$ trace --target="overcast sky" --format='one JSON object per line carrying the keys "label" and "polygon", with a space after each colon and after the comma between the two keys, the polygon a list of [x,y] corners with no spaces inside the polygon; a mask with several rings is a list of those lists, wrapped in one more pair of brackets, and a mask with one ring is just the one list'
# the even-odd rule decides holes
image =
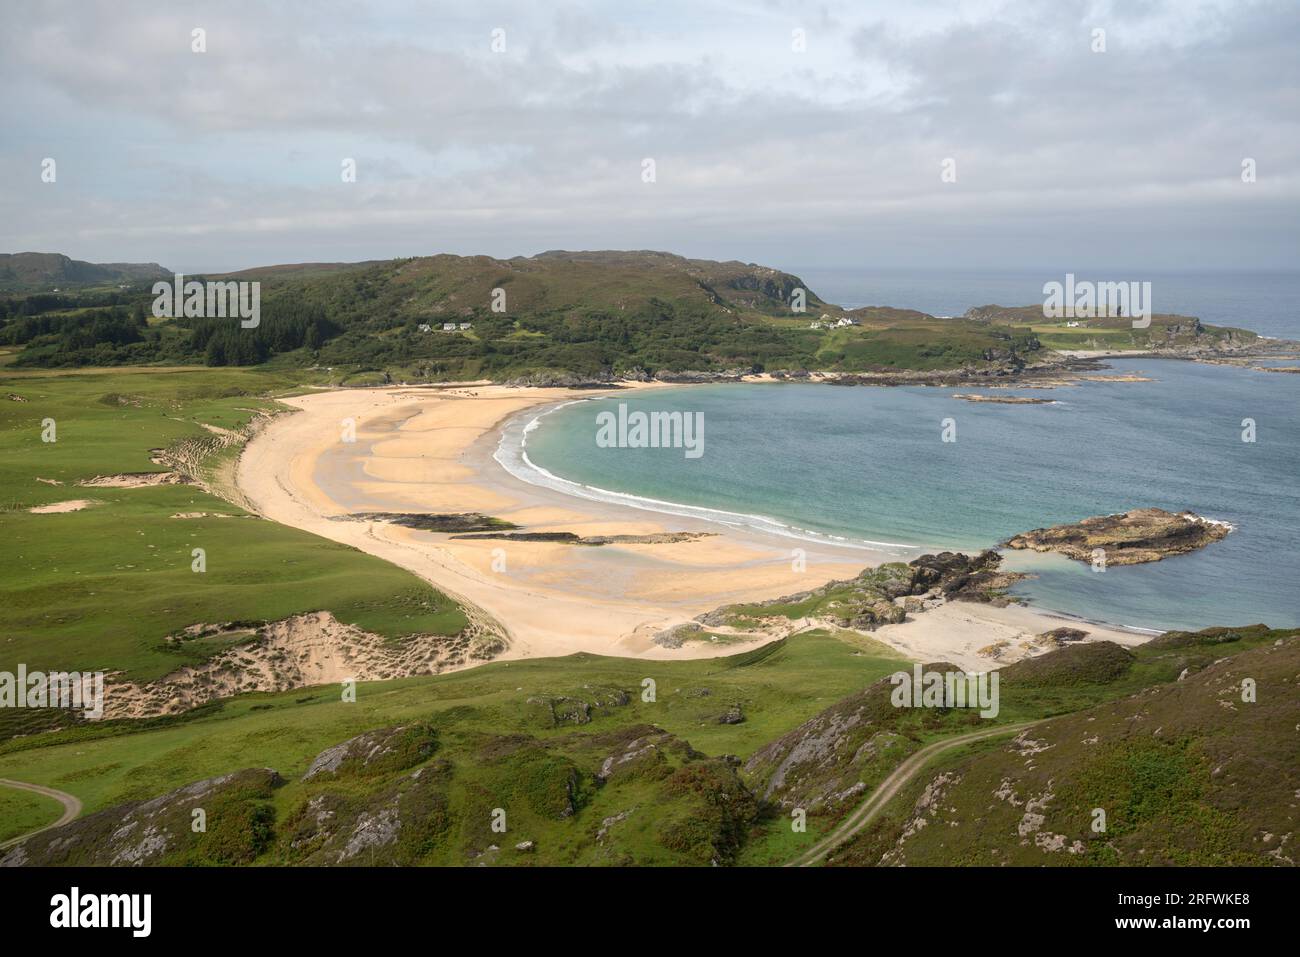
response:
{"label": "overcast sky", "polygon": [[[445,252],[526,255],[550,248],[647,248],[777,265],[936,269],[1277,269],[1300,263],[1300,3],[1187,0],[791,3],[699,0],[416,3],[159,3],[3,0],[0,53],[0,251],[56,251],[92,261],[157,261],[173,269],[214,271],[281,262],[352,260]],[[206,30],[206,53],[192,52],[194,28]],[[356,183],[342,182],[342,162],[356,160]],[[1257,181],[1241,182],[1245,158],[1255,160]],[[41,180],[44,159],[56,160],[56,182]],[[956,183],[941,181],[946,159],[955,160]],[[646,158],[655,162],[655,182],[642,181]],[[504,31],[504,52],[491,49],[497,29]]]}

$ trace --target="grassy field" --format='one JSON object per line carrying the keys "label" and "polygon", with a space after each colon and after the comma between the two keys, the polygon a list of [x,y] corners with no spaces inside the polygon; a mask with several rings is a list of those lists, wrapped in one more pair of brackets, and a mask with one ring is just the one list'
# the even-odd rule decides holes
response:
{"label": "grassy field", "polygon": [[[31,668],[121,671],[134,680],[154,679],[193,659],[194,646],[183,652],[163,646],[164,637],[194,623],[273,619],[326,608],[342,619],[394,639],[413,633],[455,634],[466,624],[462,610],[415,576],[348,547],[255,518],[190,484],[133,488],[81,488],[75,483],[99,475],[164,470],[151,462],[150,450],[212,437],[204,425],[236,431],[293,385],[287,378],[251,370],[190,371],[116,371],[99,374],[4,374],[0,379],[0,519],[7,547],[0,554],[0,627],[5,635],[0,669],[12,670],[19,661]],[[91,508],[60,514],[31,514],[30,508],[76,499],[93,500]],[[193,549],[206,552],[206,572],[192,571]],[[57,442],[42,442],[43,421],[54,420]],[[176,519],[171,515],[203,512],[207,517]]]}
{"label": "grassy field", "polygon": [[[568,742],[576,727],[552,722],[535,704],[537,699],[599,702],[611,692],[626,692],[628,704],[598,712],[584,731],[597,733],[654,724],[707,755],[742,757],[850,693],[907,664],[888,647],[849,631],[816,631],[754,651],[716,660],[649,663],[589,655],[491,664],[466,672],[360,685],[356,703],[344,703],[334,688],[238,696],[188,719],[161,719],[156,730],[138,731],[131,722],[109,722],[0,744],[0,775],[63,789],[83,799],[87,811],[153,796],[192,781],[246,767],[275,767],[291,782],[271,795],[278,820],[290,816],[309,790],[296,781],[317,753],[360,732],[423,720],[439,728],[442,754],[455,763],[461,788],[478,781],[491,794],[503,787],[480,755],[485,741],[522,735],[544,742]],[[750,864],[780,861],[832,822],[813,816],[808,834],[791,836],[781,820],[767,823],[745,855]],[[552,846],[577,847],[567,828],[533,819],[532,833],[546,833]],[[719,724],[718,715],[737,704],[746,718],[742,724]],[[655,702],[640,699],[645,678],[656,681]],[[583,818],[598,817],[597,803]]]}
{"label": "grassy field", "polygon": [[0,786],[0,843],[17,836],[47,825],[58,819],[62,813],[62,806],[53,798],[22,790]]}
{"label": "grassy field", "polygon": [[929,319],[925,320],[909,320],[904,324],[866,321],[863,326],[835,330],[826,334],[816,353],[818,367],[848,372],[911,370],[916,371],[946,370],[983,364],[989,351],[1008,354],[1013,344],[1023,356],[1034,352],[1029,338],[1022,329],[995,327],[958,320]]}
{"label": "grassy field", "polygon": [[[761,790],[766,770],[733,767],[805,722],[815,731],[831,716],[866,707],[870,720],[852,729],[837,760],[814,759],[813,775],[831,775],[837,791],[861,781],[867,793],[906,755],[927,743],[990,724],[963,710],[891,708],[886,690],[862,690],[906,664],[870,638],[817,630],[725,659],[649,663],[590,655],[488,664],[469,671],[361,685],[356,702],[343,702],[335,687],[242,696],[148,726],[119,722],[82,726],[0,744],[0,775],[65,790],[83,799],[87,812],[158,795],[194,781],[242,769],[275,768],[287,783],[233,800],[226,812],[239,820],[253,813],[266,822],[266,840],[240,846],[241,861],[269,864],[333,862],[349,829],[390,809],[403,819],[401,839],[347,863],[708,863],[779,864],[812,845],[859,797],[831,812],[810,804],[807,832],[795,833],[782,803],[761,806],[740,785]],[[1152,801],[1173,800],[1184,812],[1201,814],[1210,766],[1187,750],[1151,751],[1161,743],[1144,734],[1123,743],[1123,730],[1150,700],[1190,729],[1217,712],[1168,699],[1197,685],[1177,676],[1220,668],[1224,656],[1275,651],[1282,632],[1243,628],[1193,642],[1142,647],[1133,655],[1111,646],[1078,646],[1008,669],[994,725],[1062,714],[1061,755],[1052,757],[1059,792],[1077,806],[1109,799],[1141,819]],[[400,766],[301,781],[316,754],[357,734],[396,726],[427,739],[428,748]],[[930,774],[917,781],[839,860],[867,863],[891,845]],[[656,763],[634,762],[627,773],[597,780],[602,763],[646,737],[658,741]],[[1262,711],[1244,743],[1221,733],[1216,747],[1255,757],[1287,748],[1254,726],[1278,715]],[[1095,767],[1063,753],[1093,731],[1121,736]],[[323,847],[301,833],[324,801],[340,828]],[[1230,849],[1197,860],[1244,860],[1245,846],[1234,823],[1208,832]],[[882,731],[903,745],[873,761],[846,760]],[[981,767],[993,750],[979,745],[950,756],[936,769]],[[1196,793],[1168,792],[1171,773],[1195,763]],[[197,840],[172,862],[215,863],[213,846]],[[508,839],[487,829],[490,813],[500,806],[511,815]],[[1000,774],[1024,774],[1024,761],[999,757]],[[719,723],[719,715],[738,707],[745,719],[738,724]],[[621,829],[617,842],[596,837],[613,820]],[[525,859],[512,849],[521,839],[536,842]],[[1271,679],[1260,688],[1274,699],[1284,690]],[[640,696],[647,677],[655,682],[655,701]],[[917,846],[942,860],[943,843]],[[1103,850],[1077,863],[1107,863]],[[1286,805],[1270,799],[1259,819]],[[1113,709],[1113,717],[1089,718],[1098,707]],[[969,849],[972,864],[992,845]],[[798,770],[802,788],[813,782],[805,770]],[[962,820],[980,817],[972,806]]]}
{"label": "grassy field", "polygon": [[[723,755],[743,756],[859,687],[899,668],[904,662],[872,640],[813,632],[730,658],[673,662],[644,662],[587,655],[489,664],[468,671],[360,685],[356,702],[344,702],[335,687],[239,696],[186,719],[163,719],[150,731],[123,721],[78,727],[0,744],[0,775],[54,787],[82,798],[88,813],[122,802],[149,798],[193,781],[245,768],[274,767],[288,781],[260,801],[283,834],[294,829],[306,802],[323,794],[320,782],[299,781],[315,754],[359,733],[395,725],[428,725],[437,741],[436,759],[424,767],[446,779],[444,811],[455,833],[417,857],[421,862],[457,864],[498,840],[485,830],[489,811],[498,805],[510,808],[512,834],[538,842],[537,863],[597,863],[607,851],[591,838],[600,822],[636,807],[640,815],[618,842],[619,860],[643,863],[708,863],[717,843],[713,833],[690,836],[698,822],[727,790],[751,803]],[[625,775],[617,787],[598,787],[594,776],[602,761],[627,738],[661,729],[667,736],[659,752],[671,756],[661,775]],[[346,799],[351,814],[378,803],[405,779],[389,777],[341,782],[325,789],[330,801]],[[301,863],[282,841],[258,852],[263,863]],[[577,813],[555,812],[556,789],[569,794]],[[739,705],[745,717],[741,724],[719,724],[719,715]],[[683,830],[682,839],[665,848],[659,838],[672,826]],[[685,792],[663,779],[673,767],[683,772]],[[655,701],[642,700],[645,679],[655,681]],[[590,720],[569,718],[584,706],[590,704]],[[745,835],[733,835],[728,843],[738,846]]]}
{"label": "grassy field", "polygon": [[[359,684],[356,703],[343,702],[336,687],[240,696],[187,721],[172,720],[155,730],[131,732],[131,722],[106,722],[0,744],[0,775],[57,788],[81,797],[88,811],[124,801],[152,796],[184,783],[243,767],[272,766],[287,777],[300,775],[317,752],[363,731],[413,720],[453,719],[458,733],[528,734],[543,738],[565,734],[572,726],[553,727],[525,705],[533,697],[590,698],[602,689],[626,691],[631,700],[593,726],[651,723],[687,739],[703,753],[745,755],[854,690],[898,669],[905,662],[884,646],[863,637],[852,641],[813,631],[756,651],[719,659],[667,662],[646,662],[581,654],[563,658],[491,663],[464,672]],[[712,720],[734,702],[741,705],[746,719],[742,724],[724,725]],[[640,700],[645,677],[656,681],[656,702]]]}

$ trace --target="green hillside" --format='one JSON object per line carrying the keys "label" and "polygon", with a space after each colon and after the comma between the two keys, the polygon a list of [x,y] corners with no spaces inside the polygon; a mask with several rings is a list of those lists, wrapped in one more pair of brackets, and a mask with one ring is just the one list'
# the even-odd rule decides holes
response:
{"label": "green hillside", "polygon": [[[291,380],[264,371],[191,369],[0,373],[0,522],[6,547],[0,553],[0,670],[12,672],[19,661],[34,669],[100,669],[142,682],[202,661],[222,649],[205,641],[169,642],[164,639],[196,623],[273,620],[299,613],[328,609],[342,620],[395,640],[413,633],[456,635],[467,623],[458,605],[410,573],[346,546],[251,516],[212,491],[229,492],[230,474],[247,425],[261,414],[279,408],[273,397],[293,390]],[[161,472],[181,467],[188,481],[134,488],[78,485],[97,476]],[[0,708],[0,738],[35,727],[24,722],[59,720],[66,712]],[[34,513],[29,510],[82,499],[87,507],[64,513]],[[201,575],[192,571],[193,549],[204,549],[207,567]],[[42,441],[45,421],[55,422],[54,442]]]}
{"label": "green hillside", "polygon": [[[650,662],[585,655],[487,664],[471,671],[363,685],[354,704],[327,688],[233,698],[184,720],[130,726],[85,726],[0,745],[0,774],[72,791],[86,801],[89,816],[12,851],[3,863],[290,864],[780,864],[807,849],[921,743],[949,738],[982,722],[968,711],[892,708],[882,678],[905,664],[867,638],[821,631],[803,634],[729,659]],[[1057,714],[1007,743],[978,748],[920,776],[882,820],[835,853],[831,863],[1011,863],[1032,864],[1287,863],[1295,819],[1297,700],[1292,686],[1300,656],[1300,637],[1258,627],[1215,630],[1131,653],[1104,643],[1060,649],[1006,674],[997,726]],[[1109,833],[1090,834],[1091,808],[1108,808]],[[1239,702],[1243,676],[1257,680],[1258,704]],[[790,810],[799,805],[810,813],[807,832],[792,829]],[[188,827],[195,807],[207,812],[207,832]],[[648,676],[657,682],[654,701],[641,694]],[[735,709],[745,716],[739,724],[719,720]]]}
{"label": "green hillside", "polygon": [[696,260],[654,251],[549,252],[505,260],[445,255],[373,262],[287,264],[188,279],[261,282],[261,320],[256,329],[243,329],[235,319],[154,318],[149,283],[37,291],[0,298],[0,353],[19,368],[148,363],[328,368],[336,381],[363,382],[487,379],[541,383],[692,372],[821,371],[851,374],[966,372],[1004,374],[1055,361],[1051,348],[1152,348],[1211,352],[1250,345],[1253,333],[1204,326],[1192,317],[1156,316],[1149,330],[1134,330],[1127,319],[1097,319],[1076,327],[1044,321],[1040,307],[982,307],[961,318],[937,318],[912,310],[877,306],[848,310],[826,303],[797,276],[755,264]]}
{"label": "green hillside", "polygon": [[[754,264],[692,260],[664,252],[551,252],[505,260],[447,255],[357,264],[300,264],[248,270],[227,276],[188,278],[261,282],[261,325],[243,330],[233,319],[155,319],[147,287],[101,294],[16,296],[0,301],[0,345],[18,368],[151,363],[323,367],[345,373],[373,372],[394,380],[523,378],[539,381],[692,371],[819,370],[862,372],[961,368],[1018,369],[1043,352],[1031,332],[998,323],[938,319],[908,310],[871,309],[848,312],[824,302],[796,276]],[[854,324],[826,329],[846,315]]]}
{"label": "green hillside", "polygon": [[42,292],[69,291],[85,287],[105,288],[130,285],[170,278],[172,274],[156,263],[112,263],[98,264],[72,259],[62,254],[25,252],[12,254],[0,252],[0,292]]}
{"label": "green hillside", "polygon": [[[1020,694],[1027,677],[1037,689],[1069,686],[1072,693],[1108,698],[1106,703],[1041,723],[1008,741],[935,764],[894,801],[887,814],[836,853],[832,863],[844,865],[1168,865],[1248,866],[1296,864],[1292,840],[1300,817],[1295,796],[1300,792],[1300,746],[1295,735],[1300,709],[1294,681],[1300,661],[1300,636],[1256,626],[1238,629],[1216,628],[1193,634],[1169,634],[1137,649],[1131,667],[1102,667],[1090,679],[1077,674],[1039,675],[1049,658],[1028,662],[1019,677],[1006,668],[1003,699]],[[1141,687],[1158,673],[1162,683]]]}

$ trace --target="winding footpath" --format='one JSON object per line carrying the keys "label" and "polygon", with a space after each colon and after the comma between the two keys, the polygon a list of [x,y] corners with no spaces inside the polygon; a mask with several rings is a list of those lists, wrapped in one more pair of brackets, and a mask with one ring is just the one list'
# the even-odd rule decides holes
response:
{"label": "winding footpath", "polygon": [[1017,732],[1041,723],[1041,720],[1000,726],[941,740],[924,747],[910,756],[883,781],[864,802],[827,836],[786,865],[803,867],[816,865],[833,850],[853,836],[874,819],[885,807],[922,769],[931,759],[947,751],[986,739]]}
{"label": "winding footpath", "polygon": [[31,792],[55,799],[64,807],[64,814],[55,822],[0,843],[0,851],[26,840],[35,835],[70,822],[81,813],[82,803],[78,798],[68,793],[38,785],[7,779],[0,778],[0,785]]}

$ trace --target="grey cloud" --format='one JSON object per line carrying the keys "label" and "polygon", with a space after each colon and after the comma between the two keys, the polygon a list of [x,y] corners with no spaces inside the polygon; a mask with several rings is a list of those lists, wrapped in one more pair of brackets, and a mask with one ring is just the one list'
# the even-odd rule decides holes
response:
{"label": "grey cloud", "polygon": [[[710,20],[736,24],[727,31],[697,28],[670,6],[661,25],[629,23],[616,2],[546,8],[497,3],[476,19],[425,17],[410,31],[399,29],[419,8],[235,4],[164,7],[55,3],[22,7],[0,42],[0,83],[36,94],[4,103],[5,126],[36,133],[0,144],[0,172],[10,184],[35,175],[31,158],[47,155],[93,118],[107,130],[108,149],[72,156],[56,189],[17,188],[0,195],[0,248],[57,250],[98,260],[158,259],[174,266],[221,268],[309,258],[359,258],[457,249],[507,255],[563,245],[630,247],[653,244],[701,255],[758,259],[750,250],[843,263],[845,256],[921,256],[927,236],[959,265],[980,265],[1050,249],[1086,256],[1221,255],[1226,242],[1245,265],[1271,254],[1281,264],[1295,258],[1300,205],[1300,78],[1293,53],[1300,17],[1291,5],[1202,6],[1024,2],[991,4],[983,15],[906,18],[883,6],[865,21],[852,5],[713,7]],[[157,184],[126,201],[92,188],[70,171],[100,165],[153,137],[193,148],[140,159]],[[337,169],[339,157],[315,155],[325,148],[361,159],[361,182],[347,187],[298,170]],[[805,59],[752,55],[787,43],[791,23],[815,30]],[[1243,155],[1259,159],[1261,181],[1245,192],[1236,175]],[[488,53],[488,30],[506,23],[509,53]],[[1093,22],[1108,29],[1108,53],[1087,51]],[[189,53],[189,28],[209,29],[209,53]],[[648,155],[658,162],[659,182],[641,184],[639,162]],[[957,159],[958,184],[940,184],[938,163]]]}

